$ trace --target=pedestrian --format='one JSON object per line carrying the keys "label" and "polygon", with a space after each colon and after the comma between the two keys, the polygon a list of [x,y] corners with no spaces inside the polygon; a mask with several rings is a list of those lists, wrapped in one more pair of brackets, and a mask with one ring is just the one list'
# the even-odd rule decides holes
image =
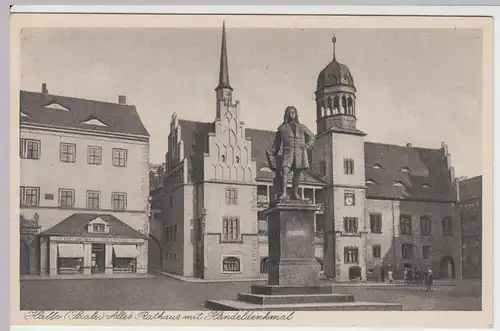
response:
{"label": "pedestrian", "polygon": [[412,268],[409,268],[408,271],[408,284],[413,284],[414,280],[414,273]]}
{"label": "pedestrian", "polygon": [[392,284],[394,280],[393,273],[393,272],[390,268],[388,271],[388,277],[387,275],[388,281],[391,285]]}
{"label": "pedestrian", "polygon": [[426,280],[427,291],[430,292],[432,291],[433,277],[431,268],[430,267],[427,271]]}
{"label": "pedestrian", "polygon": [[404,281],[407,285],[408,283],[408,269],[406,268],[404,268]]}

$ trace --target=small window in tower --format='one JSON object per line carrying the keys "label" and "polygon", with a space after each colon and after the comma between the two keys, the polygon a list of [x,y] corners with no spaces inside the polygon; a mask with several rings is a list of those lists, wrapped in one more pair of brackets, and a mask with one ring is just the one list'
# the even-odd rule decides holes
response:
{"label": "small window in tower", "polygon": [[238,163],[240,163],[240,159],[237,155],[236,158],[236,163],[240,164]]}
{"label": "small window in tower", "polygon": [[226,162],[225,156],[223,155],[221,155],[221,162],[224,163]]}

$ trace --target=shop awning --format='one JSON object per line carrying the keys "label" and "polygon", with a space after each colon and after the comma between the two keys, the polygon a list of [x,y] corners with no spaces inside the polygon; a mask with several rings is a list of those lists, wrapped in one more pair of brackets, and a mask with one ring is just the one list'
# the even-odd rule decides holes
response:
{"label": "shop awning", "polygon": [[83,244],[65,243],[59,243],[58,245],[57,243],[58,250],[58,254],[59,258],[84,258],[84,248]]}
{"label": "shop awning", "polygon": [[138,250],[136,246],[134,245],[113,245],[113,249],[114,251],[115,257],[120,258],[137,258],[138,256]]}

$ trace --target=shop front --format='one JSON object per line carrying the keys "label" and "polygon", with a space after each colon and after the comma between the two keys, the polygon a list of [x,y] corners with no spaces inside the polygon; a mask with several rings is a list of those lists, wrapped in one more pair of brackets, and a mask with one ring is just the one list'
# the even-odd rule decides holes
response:
{"label": "shop front", "polygon": [[[142,239],[102,237],[98,238],[86,237],[72,237],[52,236],[42,241],[42,250],[47,250],[49,254],[40,254],[43,255],[48,255],[48,259],[41,258],[41,263],[48,266],[48,272],[50,276],[65,274],[106,274],[129,273],[147,273],[145,268],[147,256],[146,247],[146,241]],[[46,244],[47,248],[43,247]]]}
{"label": "shop front", "polygon": [[99,217],[90,221],[83,217],[87,221],[83,224],[80,216],[79,228],[87,229],[87,231],[70,231],[74,226],[68,227],[57,226],[40,234],[40,262],[42,274],[51,276],[73,274],[96,275],[103,274],[110,275],[114,274],[133,273],[143,274],[147,272],[147,241],[144,235],[124,224],[116,218],[110,219],[106,217]]}

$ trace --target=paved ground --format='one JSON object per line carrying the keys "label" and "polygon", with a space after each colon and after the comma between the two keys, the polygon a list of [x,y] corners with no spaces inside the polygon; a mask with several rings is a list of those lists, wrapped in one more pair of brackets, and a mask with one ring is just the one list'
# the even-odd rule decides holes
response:
{"label": "paved ground", "polygon": [[[21,280],[21,310],[201,310],[206,299],[235,299],[238,292],[249,292],[251,283],[187,283],[159,275],[151,278],[124,279],[34,280]],[[426,292],[424,288],[417,286],[402,287],[380,286],[360,286],[360,287],[336,285],[336,293],[353,293],[357,301],[373,301],[402,303],[404,310],[481,310],[481,284],[477,281],[463,280],[457,281],[456,286],[436,286],[431,294]]]}

